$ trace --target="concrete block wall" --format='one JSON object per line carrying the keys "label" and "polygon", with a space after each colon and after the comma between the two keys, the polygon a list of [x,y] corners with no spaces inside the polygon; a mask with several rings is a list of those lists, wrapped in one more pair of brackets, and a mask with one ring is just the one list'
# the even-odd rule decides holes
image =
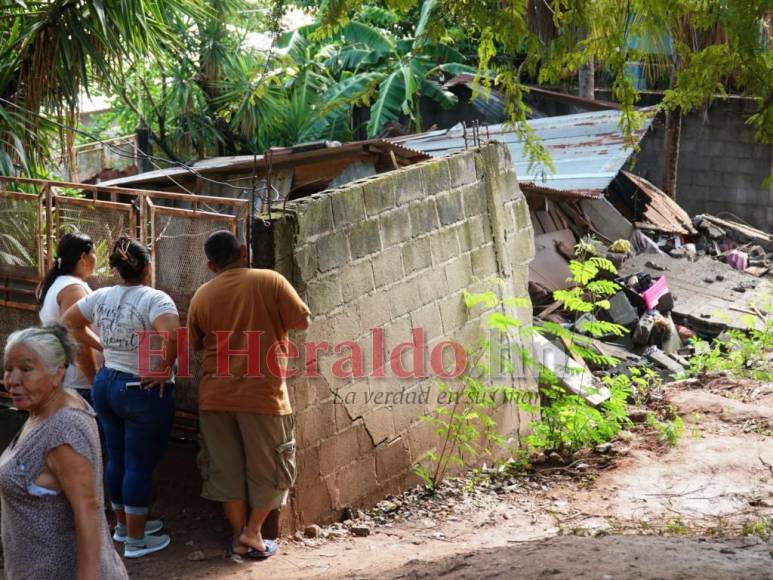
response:
{"label": "concrete block wall", "polygon": [[[763,187],[763,181],[773,173],[773,146],[755,142],[753,128],[746,124],[746,118],[755,111],[756,105],[751,99],[730,98],[716,101],[705,111],[689,113],[683,120],[677,184],[677,202],[691,215],[702,213],[718,214],[728,212],[757,227],[767,231],[773,231],[773,187]],[[633,171],[660,187],[662,183],[664,121],[659,117],[642,141],[641,150],[635,158]]]}
{"label": "concrete block wall", "polygon": [[[518,186],[507,148],[494,143],[485,147],[361,180],[293,202],[287,208],[292,214],[274,222],[275,268],[291,280],[312,309],[312,329],[293,338],[297,343],[326,341],[332,346],[327,354],[318,350],[319,376],[296,377],[288,382],[296,417],[299,475],[291,500],[292,508],[284,512],[288,529],[313,522],[327,522],[339,516],[343,508],[367,507],[417,481],[411,469],[419,458],[439,442],[432,426],[421,422],[420,417],[437,405],[437,384],[430,375],[397,379],[386,362],[385,377],[336,378],[333,365],[359,347],[364,354],[366,374],[373,370],[372,328],[383,329],[386,353],[399,343],[410,341],[415,328],[424,330],[428,371],[431,375],[429,353],[440,342],[451,339],[471,347],[480,335],[484,311],[466,311],[462,293],[495,288],[492,278],[502,278],[501,295],[527,297],[528,264],[534,255],[533,234],[526,201]],[[525,429],[529,420],[511,405],[496,411],[502,432],[514,436]],[[535,390],[537,385],[530,378],[510,377],[521,388]],[[532,320],[530,307],[510,310],[526,324]],[[413,367],[410,352],[400,357],[405,369]]]}

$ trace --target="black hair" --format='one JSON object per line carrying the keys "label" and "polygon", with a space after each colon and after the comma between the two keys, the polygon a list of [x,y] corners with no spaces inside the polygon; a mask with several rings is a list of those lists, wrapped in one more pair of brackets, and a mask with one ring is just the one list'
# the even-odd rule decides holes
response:
{"label": "black hair", "polygon": [[208,260],[214,264],[219,269],[224,268],[238,261],[241,257],[242,244],[236,236],[231,232],[227,230],[219,230],[210,234],[207,239],[204,246],[204,250]]}
{"label": "black hair", "polygon": [[141,282],[145,268],[150,263],[151,259],[150,253],[146,246],[135,240],[122,235],[114,244],[109,260],[109,265],[116,270],[121,278],[126,282]]}
{"label": "black hair", "polygon": [[58,242],[57,249],[57,256],[54,260],[53,267],[49,269],[37,287],[35,295],[38,302],[38,308],[42,307],[47,293],[57,278],[63,275],[71,275],[74,271],[82,255],[90,253],[94,247],[94,243],[88,235],[78,232],[64,234]]}

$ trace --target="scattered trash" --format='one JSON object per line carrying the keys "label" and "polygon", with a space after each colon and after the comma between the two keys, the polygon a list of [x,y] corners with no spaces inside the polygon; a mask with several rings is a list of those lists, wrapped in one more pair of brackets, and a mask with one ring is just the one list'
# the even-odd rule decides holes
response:
{"label": "scattered trash", "polygon": [[369,536],[371,532],[371,528],[366,525],[353,525],[350,529],[351,534],[358,537],[364,537]]}
{"label": "scattered trash", "polygon": [[307,538],[317,538],[321,536],[322,532],[321,526],[314,524],[307,526],[304,530],[303,535]]}
{"label": "scattered trash", "polygon": [[748,265],[748,255],[744,252],[737,250],[731,250],[727,255],[726,259],[727,263],[737,270],[742,271],[746,270]]}

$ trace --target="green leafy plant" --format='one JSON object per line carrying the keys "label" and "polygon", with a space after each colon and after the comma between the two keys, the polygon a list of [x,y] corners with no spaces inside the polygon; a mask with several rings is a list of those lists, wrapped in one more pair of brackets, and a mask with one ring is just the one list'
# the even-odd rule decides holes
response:
{"label": "green leafy plant", "polygon": [[679,416],[671,420],[659,421],[653,413],[648,413],[646,421],[647,425],[658,432],[658,439],[662,442],[667,443],[669,447],[675,447],[684,433],[685,429],[684,421]]}
{"label": "green leafy plant", "polygon": [[493,290],[477,294],[465,293],[465,305],[469,310],[479,306],[487,311],[486,326],[496,334],[498,340],[481,339],[477,349],[468,355],[468,368],[454,383],[438,383],[439,403],[431,412],[422,417],[422,421],[433,425],[439,438],[439,445],[423,455],[414,470],[429,490],[434,490],[447,475],[449,468],[462,468],[473,464],[481,458],[491,456],[497,448],[505,448],[507,443],[491,413],[501,404],[519,404],[534,407],[536,393],[521,390],[496,381],[497,370],[501,370],[504,376],[511,376],[515,367],[508,357],[509,348],[501,349],[503,343],[510,346],[510,332],[521,328],[521,321],[507,313],[509,308],[526,307],[531,305],[528,298],[500,298]]}
{"label": "green leafy plant", "polygon": [[773,517],[761,517],[760,519],[745,523],[742,528],[743,535],[750,536],[757,536],[762,540],[768,542],[773,538]]}
{"label": "green leafy plant", "polygon": [[[730,329],[711,343],[699,338],[691,339],[696,353],[690,358],[690,365],[687,371],[688,376],[696,376],[710,372],[727,372],[735,376],[749,378],[761,381],[773,381],[773,315],[770,314],[772,304],[766,304],[765,309],[768,313],[760,317],[748,316],[743,319],[747,330]],[[773,303],[773,298],[768,302]]]}

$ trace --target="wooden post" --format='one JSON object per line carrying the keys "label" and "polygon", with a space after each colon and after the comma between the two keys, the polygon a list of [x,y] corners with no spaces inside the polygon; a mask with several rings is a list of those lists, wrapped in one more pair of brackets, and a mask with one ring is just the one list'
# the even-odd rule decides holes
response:
{"label": "wooden post", "polygon": [[682,114],[680,107],[668,112],[666,118],[666,130],[664,139],[663,174],[662,189],[671,199],[676,199],[680,142],[681,136]]}
{"label": "wooden post", "polygon": [[53,196],[52,198],[50,183],[44,186],[45,201],[46,205],[46,234],[47,260],[47,268],[50,269],[53,265],[54,258],[53,257],[53,239],[52,206]]}
{"label": "wooden post", "polygon": [[152,268],[151,269],[151,286],[155,288],[156,286],[156,271],[157,267],[155,235],[155,208],[153,203],[148,196],[146,199],[150,212],[149,218],[150,226],[150,241],[148,244],[151,255]]}

